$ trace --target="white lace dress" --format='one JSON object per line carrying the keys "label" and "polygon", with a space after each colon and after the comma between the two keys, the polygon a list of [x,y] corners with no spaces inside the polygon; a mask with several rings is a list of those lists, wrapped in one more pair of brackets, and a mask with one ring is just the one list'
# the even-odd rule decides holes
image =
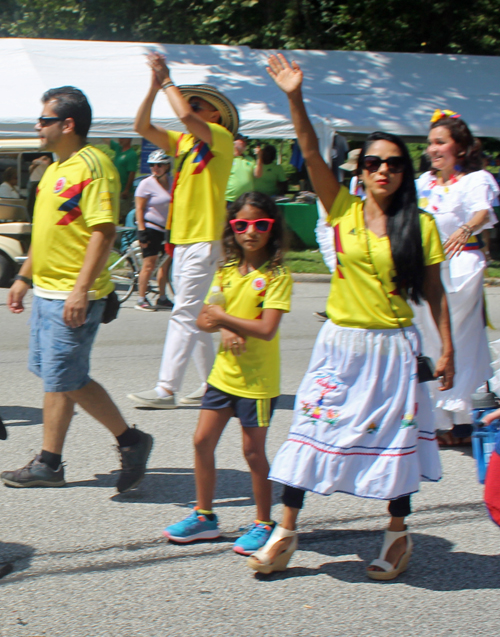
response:
{"label": "white lace dress", "polygon": [[[486,330],[483,288],[483,278],[486,262],[484,255],[480,248],[477,236],[472,236],[462,253],[447,260],[441,264],[441,276],[447,295],[450,311],[455,357],[456,374],[453,388],[445,392],[438,391],[439,383],[430,383],[431,394],[435,410],[436,428],[448,431],[455,424],[466,424],[471,422],[471,394],[492,376]],[[443,243],[463,224],[468,223],[477,212],[486,209],[490,211],[490,218],[481,230],[491,228],[497,221],[492,209],[493,203],[499,192],[498,187],[485,171],[475,171],[463,177],[453,184],[445,187],[437,185],[435,176],[429,172],[423,174],[417,181],[419,207],[433,214]],[[441,341],[427,304],[419,306],[413,306],[415,317],[414,321],[422,336],[423,352],[435,361],[440,357]]]}

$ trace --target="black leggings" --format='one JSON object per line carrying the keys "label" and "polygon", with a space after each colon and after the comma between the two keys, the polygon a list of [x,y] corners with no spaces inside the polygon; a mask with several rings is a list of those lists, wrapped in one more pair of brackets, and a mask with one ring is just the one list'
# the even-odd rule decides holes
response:
{"label": "black leggings", "polygon": [[[284,505],[293,508],[302,509],[304,501],[305,491],[297,488],[286,485],[282,495],[282,501]],[[394,500],[390,500],[388,508],[389,512],[392,517],[405,517],[411,514],[411,496],[407,495]]]}

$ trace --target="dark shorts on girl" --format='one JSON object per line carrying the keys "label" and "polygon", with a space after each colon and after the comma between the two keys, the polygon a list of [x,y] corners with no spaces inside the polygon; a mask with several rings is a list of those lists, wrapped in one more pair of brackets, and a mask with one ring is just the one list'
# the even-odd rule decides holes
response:
{"label": "dark shorts on girl", "polygon": [[243,427],[268,427],[274,411],[278,397],[261,399],[245,398],[229,394],[218,389],[208,384],[206,392],[202,400],[201,409],[214,410],[221,410],[229,407],[233,409],[235,417],[239,418],[240,422]]}

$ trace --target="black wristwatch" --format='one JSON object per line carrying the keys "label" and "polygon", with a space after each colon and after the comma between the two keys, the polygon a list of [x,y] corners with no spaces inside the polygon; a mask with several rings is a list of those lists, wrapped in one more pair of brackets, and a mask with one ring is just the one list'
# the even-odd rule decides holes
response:
{"label": "black wristwatch", "polygon": [[33,283],[32,279],[19,274],[15,276],[14,280],[16,281],[18,280],[23,282],[27,284],[31,288],[33,287]]}

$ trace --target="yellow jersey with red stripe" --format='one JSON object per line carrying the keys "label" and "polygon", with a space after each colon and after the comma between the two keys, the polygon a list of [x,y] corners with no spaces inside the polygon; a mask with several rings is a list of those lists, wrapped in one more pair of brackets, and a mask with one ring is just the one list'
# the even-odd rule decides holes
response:
{"label": "yellow jersey with red stripe", "polygon": [[170,241],[174,244],[187,244],[220,240],[226,215],[225,193],[233,161],[233,135],[223,126],[213,123],[208,123],[212,136],[212,142],[210,146],[204,142],[196,139],[191,135],[168,130],[170,149],[175,150],[176,168],[182,163],[181,170],[174,183],[172,209],[172,218],[167,227],[171,230]]}
{"label": "yellow jersey with red stripe", "polygon": [[[277,397],[280,393],[280,353],[279,330],[271,341],[250,337],[246,337],[246,351],[237,357],[230,351],[225,351],[221,346],[217,354],[214,365],[208,379],[209,384],[224,392],[240,397],[258,399]],[[288,268],[281,266],[271,268],[266,264],[244,276],[240,273],[236,263],[229,263],[217,271],[212,282],[211,290],[204,301],[208,304],[213,293],[222,291],[225,299],[225,311],[232,316],[245,319],[260,319],[265,309],[276,309],[286,312],[290,311],[292,287],[292,278]]]}
{"label": "yellow jersey with red stripe", "polygon": [[[39,296],[64,298],[72,291],[83,264],[93,227],[105,223],[118,224],[120,184],[119,176],[110,159],[102,152],[89,145],[62,163],[55,162],[48,167],[40,181],[35,205],[31,248],[35,293]],[[92,285],[90,298],[100,299],[110,293],[114,287],[106,266]]]}
{"label": "yellow jersey with red stripe", "polygon": [[[412,324],[413,312],[404,295],[396,287],[394,280],[396,273],[388,236],[379,237],[366,228],[364,220],[363,201],[352,194],[342,185],[329,214],[329,221],[333,227],[337,266],[332,278],[330,292],[327,304],[327,314],[334,324],[344,327],[371,329],[396,329],[400,327],[407,327]],[[420,227],[425,266],[442,262],[445,258],[437,227],[433,216],[422,211],[420,215]]]}

